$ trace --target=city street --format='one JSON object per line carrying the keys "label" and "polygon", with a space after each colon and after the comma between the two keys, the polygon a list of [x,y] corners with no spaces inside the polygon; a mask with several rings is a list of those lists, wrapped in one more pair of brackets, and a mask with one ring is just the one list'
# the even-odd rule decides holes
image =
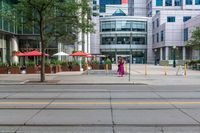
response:
{"label": "city street", "polygon": [[157,85],[159,86],[151,85],[0,85],[0,133],[79,133],[148,133],[199,133],[200,129],[200,87],[197,85]]}

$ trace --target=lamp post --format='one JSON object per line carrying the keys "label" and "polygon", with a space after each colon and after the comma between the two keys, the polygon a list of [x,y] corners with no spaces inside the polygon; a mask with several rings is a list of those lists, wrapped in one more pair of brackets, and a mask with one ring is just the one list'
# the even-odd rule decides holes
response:
{"label": "lamp post", "polygon": [[157,49],[154,49],[154,56],[155,60],[154,65],[157,65],[156,55]]}
{"label": "lamp post", "polygon": [[176,65],[176,46],[173,46],[174,53],[173,51],[174,54],[173,57],[173,66],[175,69]]}

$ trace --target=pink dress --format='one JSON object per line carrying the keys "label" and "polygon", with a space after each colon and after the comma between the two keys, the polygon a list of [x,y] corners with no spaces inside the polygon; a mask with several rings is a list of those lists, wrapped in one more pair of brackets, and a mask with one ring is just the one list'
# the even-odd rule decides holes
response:
{"label": "pink dress", "polygon": [[119,73],[122,77],[124,74],[124,61],[121,61],[119,65],[120,65],[119,69]]}

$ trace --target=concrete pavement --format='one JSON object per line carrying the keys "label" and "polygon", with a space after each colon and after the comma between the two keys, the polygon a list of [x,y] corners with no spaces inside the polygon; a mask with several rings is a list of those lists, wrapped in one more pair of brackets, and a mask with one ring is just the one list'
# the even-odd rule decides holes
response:
{"label": "concrete pavement", "polygon": [[16,85],[18,86],[10,85],[0,85],[0,132],[7,133],[72,133],[199,133],[200,129],[200,114],[199,116],[200,108],[200,89],[198,85],[181,85],[163,86],[155,85],[157,86],[139,85],[58,85]]}
{"label": "concrete pavement", "polygon": [[[108,74],[103,70],[93,71],[93,70],[88,72],[88,74],[85,72],[63,72],[55,74],[46,74],[46,79],[48,81],[43,84],[136,84],[157,85],[200,85],[199,78],[200,80],[200,71],[188,70],[187,71],[187,75],[185,76],[182,75],[184,71],[180,71],[177,76],[176,74],[178,67],[177,68],[158,66],[151,65],[147,65],[146,70],[147,75],[145,75],[145,65],[137,65],[133,64],[132,66],[131,64],[131,77],[129,82],[129,75],[125,75],[124,77],[119,77],[116,72],[118,66],[114,65],[113,66],[113,70],[108,72]],[[38,74],[19,74],[15,75],[7,74],[1,74],[0,77],[0,84],[40,84],[39,79],[40,81],[40,75]],[[128,66],[125,66],[127,73],[129,69]]]}

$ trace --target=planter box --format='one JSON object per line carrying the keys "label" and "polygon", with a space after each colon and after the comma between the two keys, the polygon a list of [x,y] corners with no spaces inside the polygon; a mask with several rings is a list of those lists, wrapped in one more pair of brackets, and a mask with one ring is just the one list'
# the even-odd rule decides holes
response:
{"label": "planter box", "polygon": [[26,73],[29,74],[35,74],[36,72],[36,68],[34,67],[27,67],[26,69]]}
{"label": "planter box", "polygon": [[61,72],[61,67],[59,66],[53,66],[53,73],[56,73]]}
{"label": "planter box", "polygon": [[99,70],[99,64],[92,64],[92,69],[95,70]]}
{"label": "planter box", "polygon": [[0,74],[8,74],[8,68],[6,67],[0,67]]}
{"label": "planter box", "polygon": [[64,71],[69,71],[71,70],[67,67],[69,66],[61,66],[61,70]]}
{"label": "planter box", "polygon": [[52,71],[52,67],[50,66],[45,66],[45,73],[51,73]]}
{"label": "planter box", "polygon": [[10,70],[11,74],[20,74],[21,72],[20,67],[10,67]]}
{"label": "planter box", "polygon": [[80,71],[80,66],[78,65],[74,65],[76,66],[72,66],[72,71]]}

